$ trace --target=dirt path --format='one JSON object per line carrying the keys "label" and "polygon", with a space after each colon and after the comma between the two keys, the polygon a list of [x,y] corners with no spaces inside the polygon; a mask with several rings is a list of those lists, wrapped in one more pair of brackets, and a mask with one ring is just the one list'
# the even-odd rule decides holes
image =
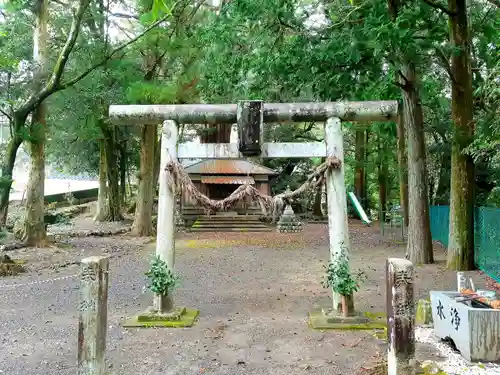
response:
{"label": "dirt path", "polygon": [[[1,302],[0,307],[0,373],[12,375],[67,375],[75,373],[76,351],[78,278],[72,277],[53,282],[13,287],[6,285],[75,275],[79,267],[71,263],[88,255],[104,253],[111,256],[107,354],[110,374],[122,375],[173,374],[253,374],[257,375],[332,374],[356,374],[360,367],[370,362],[384,348],[370,332],[315,332],[307,327],[307,312],[316,307],[330,305],[329,294],[320,284],[328,256],[326,225],[310,225],[304,234],[278,235],[274,233],[181,235],[177,242],[177,272],[181,275],[182,284],[176,293],[176,303],[201,309],[198,325],[188,329],[122,329],[120,322],[144,309],[151,301],[150,293],[143,293],[144,278],[152,248],[145,240],[122,236],[110,238],[81,238],[71,240],[66,248],[54,255],[54,250],[43,252],[44,267],[37,266],[35,250],[12,252],[16,257],[28,259],[32,272],[21,276],[0,279]],[[350,229],[353,245],[351,256],[352,267],[364,269],[369,278],[356,298],[356,309],[376,312],[385,311],[384,271],[386,257],[404,257],[404,245],[393,241],[383,241],[376,228],[368,228],[354,222]],[[438,264],[417,268],[416,297],[426,297],[430,289],[451,289],[455,282],[454,274],[443,270],[440,262],[444,259],[442,252],[436,251]],[[424,348],[419,348],[426,356],[433,355]],[[54,263],[67,264],[63,268],[53,267]]]}

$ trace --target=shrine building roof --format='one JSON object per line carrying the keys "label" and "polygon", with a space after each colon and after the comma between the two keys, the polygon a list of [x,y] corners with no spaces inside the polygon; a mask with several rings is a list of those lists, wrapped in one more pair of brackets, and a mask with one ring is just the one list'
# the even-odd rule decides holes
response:
{"label": "shrine building roof", "polygon": [[259,164],[243,159],[205,159],[201,161],[184,168],[188,174],[217,175],[277,175],[276,171]]}

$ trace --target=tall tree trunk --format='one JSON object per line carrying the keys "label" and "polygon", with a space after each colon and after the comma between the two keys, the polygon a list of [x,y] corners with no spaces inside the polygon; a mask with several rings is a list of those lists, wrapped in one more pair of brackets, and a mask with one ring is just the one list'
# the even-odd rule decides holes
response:
{"label": "tall tree trunk", "polygon": [[380,207],[382,215],[381,220],[385,222],[386,218],[387,208],[387,199],[388,193],[387,189],[388,177],[388,169],[386,152],[387,152],[385,141],[379,133],[378,142],[379,158],[378,173],[379,195]]}
{"label": "tall tree trunk", "polygon": [[107,170],[106,155],[104,141],[102,138],[99,142],[100,149],[99,168],[99,186],[97,207],[96,214],[94,220],[102,222],[105,221],[108,216],[107,199],[108,192],[107,191]]}
{"label": "tall tree trunk", "polygon": [[474,194],[475,172],[474,164],[471,156],[465,153],[464,149],[470,144],[474,136],[475,126],[473,118],[473,106],[472,77],[470,61],[470,51],[467,14],[467,0],[448,0],[448,6],[453,15],[451,15],[449,24],[451,41],[457,52],[453,53],[451,58],[452,104],[452,116],[454,127],[451,157],[451,185],[450,208],[450,222],[447,267],[454,270],[469,270],[474,269]]}
{"label": "tall tree trunk", "polygon": [[104,137],[104,146],[107,176],[107,215],[103,221],[118,221],[122,220],[121,209],[121,204],[119,184],[118,162],[117,153],[116,128],[108,124],[107,119],[102,119],[99,124],[102,133]]}
{"label": "tall tree trunk", "polygon": [[[321,218],[323,217],[322,204],[322,200],[323,190],[324,184],[320,184],[317,188],[315,192],[312,214],[317,217]],[[321,160],[322,164],[325,160],[325,158],[322,158]]]}
{"label": "tall tree trunk", "polygon": [[[44,198],[45,164],[46,114],[46,104],[42,101],[37,108],[33,111],[31,123],[29,131],[30,133],[29,148],[30,152],[30,164],[29,177],[27,186],[26,207],[25,217],[21,235],[22,239],[26,244],[35,246],[43,244],[46,237],[46,233],[44,219]],[[36,64],[34,78],[38,90],[42,86],[47,74],[48,52],[47,46],[48,38],[48,0],[38,0],[35,4],[35,14],[36,16],[34,38],[34,49],[33,53]]]}
{"label": "tall tree trunk", "polygon": [[322,209],[321,205],[322,201],[322,185],[321,185],[316,189],[313,207],[313,216],[322,217],[323,217]]}
{"label": "tall tree trunk", "polygon": [[366,210],[366,194],[367,190],[365,187],[365,162],[366,158],[365,145],[366,133],[364,129],[357,129],[355,132],[355,158],[356,162],[355,179],[355,194],[358,198],[362,207]]}
{"label": "tall tree trunk", "polygon": [[401,207],[403,211],[404,225],[408,228],[409,222],[408,192],[408,165],[406,149],[404,121],[402,113],[402,108],[400,108],[400,115],[397,121],[397,153],[399,169],[399,177],[400,197]]}
{"label": "tall tree trunk", "polygon": [[[403,119],[406,125],[408,141],[408,211],[409,217],[408,238],[406,258],[416,264],[424,264],[433,263],[433,252],[430,225],[428,192],[423,115],[419,90],[420,83],[414,62],[408,59],[399,49],[395,51],[399,59],[398,73],[403,99]],[[388,0],[388,10],[391,20],[396,24],[400,4],[399,0]]]}
{"label": "tall tree trunk", "polygon": [[[451,160],[451,156],[449,150],[445,148],[442,153],[440,157],[440,162],[439,171],[437,179],[437,184],[435,196],[434,204],[445,205],[449,204],[450,182]],[[443,143],[446,144],[447,140],[443,137]]]}
{"label": "tall tree trunk", "polygon": [[[160,169],[160,150],[158,147],[158,125],[152,124],[142,125],[141,134],[140,169],[138,179],[138,186],[135,210],[135,216],[132,228],[132,233],[137,236],[149,236],[153,234],[152,218],[154,202]],[[150,51],[150,54],[145,55],[143,59],[143,64],[145,68],[145,72],[144,79],[146,82],[153,81],[162,67],[161,63],[162,58],[158,56],[158,51]],[[147,2],[145,10],[150,11],[154,2]]]}
{"label": "tall tree trunk", "polygon": [[120,143],[119,152],[119,166],[120,188],[120,198],[122,207],[124,207],[126,202],[126,193],[127,161],[127,155],[126,151],[127,145],[126,139]]}
{"label": "tall tree trunk", "polygon": [[[15,164],[17,152],[23,141],[20,135],[16,130],[22,126],[24,126],[25,118],[14,120],[13,127],[15,131],[14,136],[9,141],[7,145],[6,153],[2,161],[0,181],[0,230],[5,228],[7,221],[10,193],[13,181],[13,172]],[[22,125],[15,124],[21,121]]]}
{"label": "tall tree trunk", "polygon": [[424,264],[433,263],[433,251],[430,227],[427,173],[426,168],[426,161],[423,114],[419,92],[419,82],[414,63],[408,62],[403,67],[403,73],[404,79],[400,80],[403,87],[403,116],[408,134],[408,174],[409,196],[409,222],[407,252],[406,257],[415,264]]}
{"label": "tall tree trunk", "polygon": [[157,125],[143,125],[141,135],[140,168],[135,216],[134,222],[132,228],[132,233],[137,236],[149,236],[153,233],[152,220],[152,214],[155,186],[154,179],[155,173],[155,151],[157,140]]}
{"label": "tall tree trunk", "polygon": [[45,105],[42,103],[35,111],[32,115],[32,122],[29,130],[30,134],[29,148],[30,154],[30,164],[29,177],[26,192],[26,210],[22,232],[19,236],[21,237],[22,241],[29,245],[35,246],[43,244],[46,237],[44,218],[44,193],[45,171],[45,154],[44,150],[45,140]]}

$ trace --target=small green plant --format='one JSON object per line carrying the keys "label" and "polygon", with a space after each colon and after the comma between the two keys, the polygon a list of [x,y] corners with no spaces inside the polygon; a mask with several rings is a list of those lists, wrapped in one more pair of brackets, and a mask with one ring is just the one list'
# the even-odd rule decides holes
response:
{"label": "small green plant", "polygon": [[166,262],[158,257],[160,256],[155,256],[151,263],[151,268],[145,274],[149,280],[147,287],[150,291],[158,295],[166,296],[174,288],[179,285],[179,277],[175,275],[169,268]]}
{"label": "small green plant", "polygon": [[327,288],[332,288],[334,292],[345,296],[349,296],[358,291],[360,284],[365,278],[365,274],[361,270],[354,274],[350,270],[347,256],[342,256],[335,262],[329,262],[326,273],[326,279],[322,284]]}
{"label": "small green plant", "polygon": [[324,288],[332,288],[334,292],[344,296],[349,296],[358,291],[359,289],[359,285],[367,278],[364,272],[360,270],[353,274],[349,267],[349,260],[347,256],[347,249],[342,241],[340,245],[342,255],[334,262],[330,261],[326,267],[326,279],[323,283]]}
{"label": "small green plant", "polygon": [[57,215],[55,221],[56,224],[67,225],[69,225],[71,222],[70,218],[66,216],[62,215]]}
{"label": "small green plant", "polygon": [[341,256],[334,262],[329,262],[328,266],[326,266],[326,279],[323,283],[324,288],[330,288],[335,292],[341,295],[342,299],[342,310],[345,316],[349,314],[346,298],[359,290],[360,284],[365,278],[365,274],[361,270],[354,274],[351,272],[348,262],[347,251],[342,242],[341,247]]}

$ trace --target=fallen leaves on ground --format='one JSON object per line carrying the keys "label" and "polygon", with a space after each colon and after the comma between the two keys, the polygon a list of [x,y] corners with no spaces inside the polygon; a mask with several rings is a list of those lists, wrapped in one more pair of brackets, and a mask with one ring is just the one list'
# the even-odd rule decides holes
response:
{"label": "fallen leaves on ground", "polygon": [[[303,232],[295,233],[263,232],[227,232],[179,233],[176,240],[176,247],[179,249],[191,249],[241,247],[253,246],[277,249],[308,248],[327,246],[329,242],[328,224],[307,224]],[[381,237],[378,226],[367,226],[356,220],[349,221],[349,229],[351,238],[356,244],[356,246],[366,248],[372,248],[384,245],[389,247],[400,245],[398,241],[394,241],[390,238]]]}

